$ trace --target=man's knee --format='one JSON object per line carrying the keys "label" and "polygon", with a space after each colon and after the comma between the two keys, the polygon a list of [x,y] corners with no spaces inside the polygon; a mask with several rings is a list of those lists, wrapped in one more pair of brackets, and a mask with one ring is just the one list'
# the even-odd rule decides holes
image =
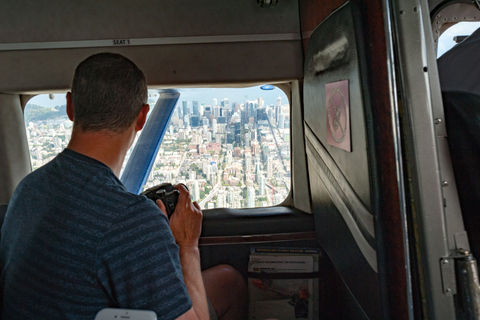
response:
{"label": "man's knee", "polygon": [[229,265],[223,264],[203,271],[202,273],[207,295],[220,319],[235,319],[230,315],[232,314],[236,315],[241,320],[246,311],[247,292],[245,279],[243,277],[236,269]]}
{"label": "man's knee", "polygon": [[245,281],[242,275],[236,269],[229,265],[225,264],[222,264],[206,270],[202,273],[206,287],[216,287],[217,290],[225,290],[242,291],[246,294],[246,286]]}

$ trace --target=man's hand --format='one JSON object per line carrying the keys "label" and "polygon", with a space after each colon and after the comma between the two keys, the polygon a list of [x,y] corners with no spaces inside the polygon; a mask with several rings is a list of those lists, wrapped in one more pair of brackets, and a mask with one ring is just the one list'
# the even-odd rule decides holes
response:
{"label": "man's hand", "polygon": [[[182,183],[174,186],[175,189],[179,190],[180,194],[178,200],[174,213],[170,216],[170,226],[173,235],[179,247],[197,247],[199,238],[201,233],[202,221],[203,216],[200,207],[196,202],[192,202],[188,191]],[[166,208],[161,200],[157,200],[156,203],[166,216]]]}
{"label": "man's hand", "polygon": [[[198,248],[198,241],[201,233],[202,221],[202,212],[198,204],[191,201],[188,191],[184,185],[180,184],[173,187],[180,191],[180,193],[174,213],[170,216],[170,226],[173,235],[179,248],[179,256],[183,275],[187,289],[193,304],[193,308],[178,319],[192,319],[209,320],[209,314],[204,284],[201,272],[199,249]],[[166,216],[166,208],[161,200],[155,201],[159,207]]]}

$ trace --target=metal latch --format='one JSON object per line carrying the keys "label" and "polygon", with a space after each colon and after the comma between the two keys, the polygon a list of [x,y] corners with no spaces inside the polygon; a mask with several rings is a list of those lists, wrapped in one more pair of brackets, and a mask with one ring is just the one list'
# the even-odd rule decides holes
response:
{"label": "metal latch", "polygon": [[457,308],[457,314],[459,319],[480,319],[480,286],[478,276],[478,269],[476,260],[468,250],[458,249],[454,254],[449,257],[440,258],[440,264],[442,277],[443,293],[450,296],[456,294]]}
{"label": "metal latch", "polygon": [[455,258],[451,257],[445,257],[440,260],[440,262],[442,281],[443,290],[444,294],[451,296],[457,293],[456,281],[455,270]]}

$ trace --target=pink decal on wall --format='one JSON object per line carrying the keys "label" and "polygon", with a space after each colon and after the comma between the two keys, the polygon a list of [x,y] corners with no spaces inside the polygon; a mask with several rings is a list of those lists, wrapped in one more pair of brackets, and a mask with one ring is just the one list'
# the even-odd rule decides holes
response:
{"label": "pink decal on wall", "polygon": [[349,91],[348,80],[335,82],[326,84],[325,90],[326,94],[327,143],[335,147],[351,152],[350,118],[349,101]]}

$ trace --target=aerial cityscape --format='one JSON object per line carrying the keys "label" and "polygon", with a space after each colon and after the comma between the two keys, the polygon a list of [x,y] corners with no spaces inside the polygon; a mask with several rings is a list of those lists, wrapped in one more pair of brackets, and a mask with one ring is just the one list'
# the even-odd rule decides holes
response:
{"label": "aerial cityscape", "polygon": [[[243,208],[272,206],[281,203],[288,195],[291,185],[290,154],[290,108],[286,97],[277,97],[275,101],[265,100],[261,97],[251,100],[240,100],[237,93],[226,97],[225,91],[221,91],[222,96],[206,101],[187,96],[188,100],[179,99],[173,113],[145,187],[145,189],[164,182],[187,184],[193,200],[198,202],[202,209],[223,208]],[[46,163],[67,146],[71,133],[71,123],[66,116],[64,105],[47,108],[31,103],[26,106],[25,119],[33,170]],[[149,92],[149,104],[153,110],[159,93]],[[129,157],[127,153],[126,164]]]}

